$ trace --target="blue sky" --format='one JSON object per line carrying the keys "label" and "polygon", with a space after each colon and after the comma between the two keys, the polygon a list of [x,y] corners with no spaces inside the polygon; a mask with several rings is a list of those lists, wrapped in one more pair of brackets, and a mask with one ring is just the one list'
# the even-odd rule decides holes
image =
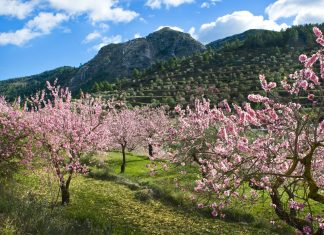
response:
{"label": "blue sky", "polygon": [[22,76],[32,75],[64,65],[77,66],[86,62],[94,56],[103,45],[122,42],[146,35],[157,30],[160,26],[169,26],[181,31],[190,33],[193,37],[202,42],[207,43],[224,37],[243,32],[252,28],[279,30],[295,25],[310,23],[319,23],[324,22],[324,0],[173,0],[0,0],[0,80]]}

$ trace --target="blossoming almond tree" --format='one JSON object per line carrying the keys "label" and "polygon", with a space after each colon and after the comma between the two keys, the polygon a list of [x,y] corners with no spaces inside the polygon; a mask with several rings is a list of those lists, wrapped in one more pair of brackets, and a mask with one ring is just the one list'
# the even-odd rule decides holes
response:
{"label": "blossoming almond tree", "polygon": [[5,167],[7,169],[1,169],[1,173],[0,175],[5,176],[6,172],[11,171],[8,168],[9,165],[14,162],[26,163],[31,160],[31,153],[33,146],[32,138],[33,134],[33,130],[29,127],[28,116],[23,115],[20,108],[20,102],[18,101],[12,105],[6,102],[4,98],[0,97],[0,164],[6,164]]}
{"label": "blossoming almond tree", "polygon": [[[267,192],[271,200],[275,212],[279,218],[302,233],[307,234],[323,234],[324,224],[322,215],[315,213],[315,205],[323,207],[324,203],[324,111],[324,96],[323,91],[324,69],[324,50],[320,49],[308,59],[306,55],[301,55],[299,59],[304,64],[304,68],[290,75],[282,81],[282,88],[288,92],[289,99],[281,97],[273,97],[272,90],[276,88],[277,84],[272,82],[268,82],[264,76],[260,75],[261,86],[267,95],[252,94],[248,96],[250,102],[259,104],[260,108],[256,109],[250,103],[246,103],[241,107],[234,104],[232,108],[224,101],[222,106],[211,108],[208,101],[197,101],[194,109],[183,110],[177,105],[176,110],[179,114],[177,124],[169,133],[169,146],[173,154],[171,161],[184,164],[191,162],[197,163],[201,171],[201,178],[196,183],[195,192],[204,195],[212,195],[213,201],[198,207],[211,206],[213,216],[222,215],[224,207],[228,206],[235,198],[241,201],[251,198],[258,198],[258,191]],[[319,45],[324,46],[324,40],[321,31],[317,28],[313,28]],[[316,74],[314,67],[319,60],[320,79]],[[245,191],[246,186],[251,189]],[[299,212],[304,209],[304,213]]]}
{"label": "blossoming almond tree", "polygon": [[122,156],[121,173],[125,173],[126,163],[126,150],[134,150],[137,146],[141,144],[143,139],[141,133],[142,132],[140,118],[139,113],[140,113],[139,109],[129,109],[123,108],[119,110],[115,110],[111,114],[108,119],[108,124],[106,127],[109,133],[109,143],[111,143],[112,148],[119,149],[122,151]]}
{"label": "blossoming almond tree", "polygon": [[29,105],[32,107],[25,115],[32,115],[29,125],[36,133],[36,139],[41,147],[35,154],[39,155],[49,163],[49,167],[54,169],[56,175],[59,181],[62,199],[62,204],[67,204],[70,200],[69,188],[73,175],[77,173],[86,173],[88,168],[80,163],[80,158],[82,154],[97,150],[105,146],[109,137],[108,133],[104,127],[107,112],[105,108],[105,103],[100,99],[94,99],[89,96],[85,96],[78,100],[72,101],[69,89],[62,89],[58,86],[47,83],[47,87],[50,92],[46,95],[43,91],[41,95],[33,96]]}
{"label": "blossoming almond tree", "polygon": [[142,139],[143,144],[147,143],[148,149],[149,158],[153,159],[157,152],[157,150],[153,147],[160,147],[170,125],[170,120],[166,113],[164,107],[158,108],[142,107],[139,112],[139,123],[141,131],[140,132]]}

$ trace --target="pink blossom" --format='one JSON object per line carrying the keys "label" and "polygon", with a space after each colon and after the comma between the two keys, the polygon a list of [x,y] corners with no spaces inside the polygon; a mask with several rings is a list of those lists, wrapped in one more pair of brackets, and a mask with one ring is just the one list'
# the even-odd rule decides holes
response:
{"label": "pink blossom", "polygon": [[304,54],[301,54],[299,57],[299,61],[302,63],[306,62],[307,58],[308,57]]}
{"label": "pink blossom", "polygon": [[309,94],[307,98],[309,99],[307,100],[313,101],[314,99],[314,94]]}
{"label": "pink blossom", "polygon": [[310,77],[310,79],[315,85],[319,85],[319,79],[314,72]]}
{"label": "pink blossom", "polygon": [[309,212],[305,218],[306,221],[311,222],[313,219],[311,214]]}
{"label": "pink blossom", "polygon": [[289,207],[296,210],[301,210],[303,209],[305,205],[302,203],[297,202],[291,199],[289,201]]}
{"label": "pink blossom", "polygon": [[213,210],[211,214],[212,214],[213,217],[217,217],[218,213],[216,210]]}
{"label": "pink blossom", "polygon": [[324,221],[323,223],[319,223],[319,228],[322,230],[324,230]]}
{"label": "pink blossom", "polygon": [[303,228],[303,232],[307,235],[308,235],[312,234],[312,230],[311,227],[307,226],[304,226]]}
{"label": "pink blossom", "polygon": [[324,46],[324,38],[322,37],[318,38],[317,38],[316,42],[322,46]]}
{"label": "pink blossom", "polygon": [[301,80],[303,81],[300,81],[299,86],[300,87],[304,89],[305,90],[307,90],[308,84],[309,83],[305,80]]}
{"label": "pink blossom", "polygon": [[311,58],[309,58],[306,62],[305,67],[311,67],[318,59],[318,55],[317,54],[313,54]]}
{"label": "pink blossom", "polygon": [[181,110],[181,109],[180,105],[177,105],[175,108],[175,110],[178,114]]}
{"label": "pink blossom", "polygon": [[197,204],[197,207],[200,209],[204,208],[204,205],[202,203],[198,203],[200,204]]}
{"label": "pink blossom", "polygon": [[322,37],[322,33],[320,29],[317,27],[313,27],[313,31],[317,38],[318,36],[318,38]]}

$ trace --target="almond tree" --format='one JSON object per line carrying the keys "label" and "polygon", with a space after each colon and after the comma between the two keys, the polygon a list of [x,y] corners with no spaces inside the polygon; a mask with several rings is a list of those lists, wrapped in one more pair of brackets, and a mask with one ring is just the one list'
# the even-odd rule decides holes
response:
{"label": "almond tree", "polygon": [[89,96],[84,96],[78,100],[72,101],[71,96],[71,92],[67,89],[62,89],[58,86],[47,83],[49,94],[43,92],[32,97],[29,104],[30,108],[27,113],[32,116],[29,125],[36,133],[35,139],[41,147],[33,154],[39,155],[48,162],[49,168],[53,168],[56,175],[59,181],[62,199],[62,204],[68,204],[70,200],[69,186],[74,174],[79,173],[86,173],[88,170],[86,166],[80,164],[80,159],[81,155],[99,149],[105,145],[109,136],[107,132],[103,127],[106,126],[105,119],[107,112],[105,108],[106,104],[100,99],[95,99]]}
{"label": "almond tree", "polygon": [[[324,66],[324,50],[320,49],[309,58],[305,55],[301,55],[299,59],[305,67],[281,81],[282,89],[288,93],[288,97],[274,97],[271,92],[276,88],[277,84],[273,82],[268,82],[264,76],[260,75],[260,82],[266,96],[258,94],[251,94],[247,97],[252,104],[246,103],[241,107],[235,104],[231,108],[225,100],[220,106],[211,108],[208,101],[197,101],[194,110],[188,108],[184,110],[177,106],[176,111],[180,114],[176,124],[170,131],[168,145],[173,154],[169,160],[173,162],[185,164],[193,162],[199,166],[201,173],[201,178],[196,181],[195,191],[199,194],[208,195],[214,202],[199,205],[199,207],[210,206],[213,216],[223,215],[223,209],[236,199],[243,202],[247,199],[259,198],[259,191],[267,192],[272,202],[273,209],[279,218],[302,233],[307,234],[323,234],[324,225],[323,216],[314,214],[314,206],[324,204],[324,119],[324,96],[323,92]],[[324,39],[320,30],[315,27],[314,32],[320,45],[324,47]],[[321,79],[317,76],[314,68],[319,61],[319,70]],[[305,218],[301,210],[308,212]],[[258,104],[259,108],[253,108],[254,104]],[[244,189],[249,186],[249,190]]]}
{"label": "almond tree", "polygon": [[31,153],[33,146],[32,138],[34,131],[28,126],[28,116],[24,115],[20,107],[19,101],[18,101],[12,105],[6,102],[4,98],[0,96],[0,165],[5,164],[6,169],[2,169],[1,175],[4,176],[9,169],[8,168],[13,162],[28,163],[31,159]]}
{"label": "almond tree", "polygon": [[132,110],[130,109],[123,108],[119,110],[115,110],[111,114],[108,119],[108,124],[106,127],[109,133],[109,143],[111,143],[112,148],[120,149],[122,153],[121,173],[125,173],[126,161],[126,150],[130,151],[134,150],[137,146],[141,144],[143,139],[141,133],[142,132],[140,118],[139,113],[141,112],[137,109]]}
{"label": "almond tree", "polygon": [[165,136],[170,125],[170,120],[166,113],[164,107],[158,108],[143,107],[140,111],[139,115],[140,119],[140,123],[139,124],[141,129],[140,133],[142,137],[143,144],[147,144],[148,148],[148,153],[150,158],[153,159],[156,154],[156,151],[154,151],[154,146],[159,147]]}

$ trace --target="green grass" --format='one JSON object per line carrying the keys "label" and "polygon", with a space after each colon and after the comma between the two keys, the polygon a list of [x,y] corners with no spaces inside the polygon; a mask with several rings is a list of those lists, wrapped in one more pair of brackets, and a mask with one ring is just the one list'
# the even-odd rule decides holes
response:
{"label": "green grass", "polygon": [[[197,178],[198,170],[194,167],[170,167],[167,171],[159,170],[154,176],[150,176],[148,168],[146,166],[151,163],[148,158],[144,156],[139,156],[132,154],[127,154],[126,160],[127,158],[126,170],[124,174],[120,174],[121,153],[117,152],[111,152],[106,155],[102,155],[96,158],[97,162],[101,162],[101,167],[93,167],[90,176],[108,180],[116,180],[122,184],[130,186],[131,189],[134,183],[135,183],[143,187],[148,187],[154,190],[156,198],[171,205],[180,207],[186,210],[192,211],[195,206],[189,199],[190,195],[196,194],[192,190],[194,186],[194,182]],[[277,232],[283,234],[289,234],[292,230],[285,224],[279,220],[275,221],[277,222],[276,226],[270,225],[270,221],[277,217],[270,205],[270,200],[266,194],[263,198],[255,203],[242,205],[242,201],[234,201],[231,206],[226,211],[225,221],[246,223],[250,226],[269,229],[273,233]],[[210,217],[210,209],[200,210],[193,210],[198,213],[206,217]],[[174,178],[177,178],[185,190],[185,191],[175,187]],[[187,174],[183,175],[178,172],[182,170],[186,170]]]}
{"label": "green grass", "polygon": [[[15,176],[14,180],[5,187],[0,188],[0,234],[288,234],[292,231],[280,224],[273,226],[268,222],[267,210],[263,211],[258,205],[256,210],[246,213],[245,209],[230,209],[225,220],[211,218],[209,211],[196,210],[193,204],[188,203],[185,193],[174,187],[173,177],[177,177],[186,184],[190,184],[196,175],[195,168],[190,168],[188,175],[179,175],[178,169],[171,168],[168,172],[160,171],[154,176],[150,176],[146,165],[150,163],[146,157],[127,154],[126,174],[120,175],[121,153],[113,152],[106,155],[97,156],[92,162],[91,173],[87,176],[77,176],[72,180],[71,189],[71,203],[66,207],[54,206],[56,200],[58,187],[57,182],[51,181],[48,173],[40,170],[30,175],[30,171],[22,170]],[[150,197],[148,189],[154,189],[155,197]],[[87,158],[83,161],[92,161]],[[268,204],[263,208],[269,208]]]}
{"label": "green grass", "polygon": [[87,177],[79,176],[73,179],[71,187],[71,204],[64,207],[59,206],[52,209],[49,197],[50,193],[41,178],[44,178],[45,174],[36,175],[27,175],[19,173],[16,177],[17,184],[11,185],[12,191],[1,191],[0,216],[0,228],[1,234],[126,234],[239,234],[267,234],[268,230],[255,228],[239,223],[230,223],[209,218],[194,212],[189,213],[181,209],[163,203],[157,200],[143,202],[135,198],[135,192],[130,189],[113,181],[99,180]]}

